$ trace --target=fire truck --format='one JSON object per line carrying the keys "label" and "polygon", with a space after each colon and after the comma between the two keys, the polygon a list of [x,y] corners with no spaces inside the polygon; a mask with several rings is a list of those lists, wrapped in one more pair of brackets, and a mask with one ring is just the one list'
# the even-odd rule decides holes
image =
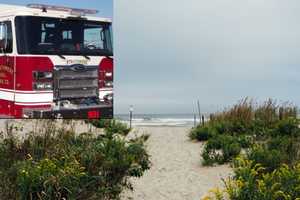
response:
{"label": "fire truck", "polygon": [[75,118],[80,119],[113,118],[113,64],[112,23],[110,19],[97,17],[97,10],[87,9],[80,9],[49,5],[35,4],[30,4],[26,6],[20,6],[0,4],[0,118]]}

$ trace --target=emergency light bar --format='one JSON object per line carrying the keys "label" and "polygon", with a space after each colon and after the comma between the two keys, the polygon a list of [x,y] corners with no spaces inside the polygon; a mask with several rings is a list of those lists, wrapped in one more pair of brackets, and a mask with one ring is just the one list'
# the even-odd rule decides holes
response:
{"label": "emergency light bar", "polygon": [[47,12],[47,10],[60,11],[68,12],[73,15],[79,15],[81,16],[87,14],[97,14],[98,12],[98,10],[86,9],[68,8],[70,7],[57,6],[41,4],[28,4],[27,7],[30,8],[40,9],[44,12]]}

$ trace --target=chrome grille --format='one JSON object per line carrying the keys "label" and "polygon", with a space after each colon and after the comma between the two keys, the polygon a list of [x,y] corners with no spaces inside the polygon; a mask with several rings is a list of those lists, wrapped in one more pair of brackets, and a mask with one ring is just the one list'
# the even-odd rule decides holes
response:
{"label": "chrome grille", "polygon": [[98,70],[92,70],[91,68],[87,68],[87,70],[85,71],[75,71],[70,68],[68,69],[60,70],[60,73],[57,74],[57,78],[62,79],[72,79],[77,78],[75,79],[84,78],[97,78],[98,76]]}
{"label": "chrome grille", "polygon": [[69,89],[89,87],[98,87],[98,80],[96,79],[81,79],[74,81],[73,79],[71,80],[67,80],[65,79],[64,81],[64,79],[60,81],[60,89]]}
{"label": "chrome grille", "polygon": [[77,98],[98,97],[98,92],[99,94],[98,87],[98,66],[71,65],[73,66],[56,66],[54,70],[54,96],[55,100],[59,100]]}
{"label": "chrome grille", "polygon": [[85,98],[93,96],[96,96],[93,94],[97,94],[97,90],[95,89],[78,90],[74,91],[76,90],[70,89],[72,90],[68,89],[61,89],[59,95],[61,96],[59,97],[63,99],[72,98],[77,98],[82,97],[80,98]]}

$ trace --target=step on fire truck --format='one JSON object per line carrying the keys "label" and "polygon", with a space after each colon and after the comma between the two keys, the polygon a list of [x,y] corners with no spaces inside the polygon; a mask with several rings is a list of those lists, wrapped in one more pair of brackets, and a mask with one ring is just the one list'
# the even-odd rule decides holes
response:
{"label": "step on fire truck", "polygon": [[0,118],[113,118],[113,73],[112,24],[109,19],[94,16],[99,11],[86,9],[77,9],[58,6],[35,4],[24,6],[17,6],[0,4]]}

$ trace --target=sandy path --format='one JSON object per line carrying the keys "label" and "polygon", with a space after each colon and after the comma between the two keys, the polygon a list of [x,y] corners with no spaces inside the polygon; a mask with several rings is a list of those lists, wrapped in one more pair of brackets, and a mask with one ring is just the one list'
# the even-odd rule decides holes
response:
{"label": "sandy path", "polygon": [[151,136],[148,142],[148,149],[151,156],[151,160],[153,165],[151,169],[145,173],[143,177],[139,179],[133,179],[133,184],[134,192],[126,191],[122,200],[130,199],[137,200],[198,200],[210,190],[211,188],[222,184],[221,177],[227,177],[232,170],[227,166],[209,167],[202,167],[200,154],[203,144],[189,141],[187,137],[188,128],[182,127],[145,127],[136,129],[138,133],[149,133]]}

